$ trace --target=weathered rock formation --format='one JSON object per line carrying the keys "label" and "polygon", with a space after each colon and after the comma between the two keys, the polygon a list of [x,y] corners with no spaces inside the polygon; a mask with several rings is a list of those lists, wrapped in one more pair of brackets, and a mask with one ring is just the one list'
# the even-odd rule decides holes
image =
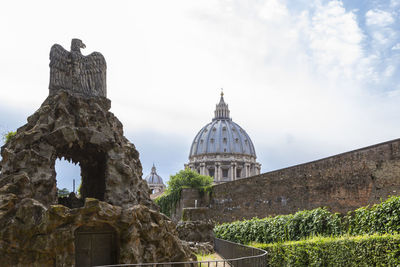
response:
{"label": "weathered rock formation", "polygon": [[205,221],[180,221],[177,225],[176,229],[177,227],[178,234],[180,239],[188,241],[199,242],[213,242],[214,236],[213,232],[214,224],[211,220],[207,221],[203,220]]}
{"label": "weathered rock formation", "polygon": [[28,123],[17,130],[16,134],[9,143],[2,147],[2,171],[0,184],[3,188],[14,187],[16,191],[11,191],[19,198],[31,197],[39,201],[47,207],[57,203],[55,160],[62,157],[75,163],[80,163],[82,180],[81,192],[82,198],[91,197],[116,205],[125,207],[140,204],[155,208],[149,196],[149,190],[145,181],[141,179],[142,171],[138,153],[134,146],[123,135],[122,123],[109,111],[111,104],[107,98],[101,97],[86,98],[78,95],[71,94],[66,91],[59,91],[58,93],[50,95],[36,112],[28,118]]}
{"label": "weathered rock formation", "polygon": [[[17,134],[1,148],[2,164],[0,179],[0,266],[86,266],[96,264],[181,261],[192,258],[190,250],[178,237],[173,223],[165,216],[159,213],[155,205],[150,199],[148,185],[141,179],[142,169],[137,150],[123,135],[122,123],[110,112],[110,101],[104,97],[86,97],[63,90],[59,90],[48,97],[37,111],[28,118],[28,123],[17,130]],[[55,160],[62,157],[80,164],[82,177],[81,196],[85,201],[82,207],[71,209],[57,203]],[[86,256],[87,251],[91,251],[94,256]]]}

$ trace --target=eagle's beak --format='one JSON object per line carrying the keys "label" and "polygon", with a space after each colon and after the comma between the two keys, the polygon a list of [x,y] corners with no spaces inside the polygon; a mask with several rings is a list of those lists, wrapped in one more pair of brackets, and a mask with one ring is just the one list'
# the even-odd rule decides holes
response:
{"label": "eagle's beak", "polygon": [[86,48],[86,46],[83,42],[81,48]]}

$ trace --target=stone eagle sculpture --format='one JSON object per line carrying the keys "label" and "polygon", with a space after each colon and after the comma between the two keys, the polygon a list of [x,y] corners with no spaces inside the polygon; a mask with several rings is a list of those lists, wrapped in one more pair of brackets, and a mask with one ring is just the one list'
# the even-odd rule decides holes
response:
{"label": "stone eagle sculpture", "polygon": [[84,43],[79,39],[72,39],[71,44],[71,51],[69,52],[60,45],[55,43],[51,48],[50,55],[50,74],[49,93],[51,94],[59,90],[65,90],[80,94],[87,96],[101,96],[106,97],[106,61],[102,54],[98,52],[94,52],[87,56],[82,55],[80,49],[86,47]]}

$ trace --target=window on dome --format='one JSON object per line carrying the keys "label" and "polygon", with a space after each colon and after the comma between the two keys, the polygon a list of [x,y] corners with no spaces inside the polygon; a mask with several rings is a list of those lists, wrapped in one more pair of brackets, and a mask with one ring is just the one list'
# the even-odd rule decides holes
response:
{"label": "window on dome", "polygon": [[214,177],[215,171],[214,169],[208,169],[209,176]]}
{"label": "window on dome", "polygon": [[203,139],[201,139],[200,142],[200,144],[203,144]]}
{"label": "window on dome", "polygon": [[211,143],[214,143],[214,139],[212,137],[210,140]]}
{"label": "window on dome", "polygon": [[216,130],[215,126],[213,129],[214,133]]}
{"label": "window on dome", "polygon": [[239,141],[238,137],[237,139],[236,137],[235,142],[238,143]]}
{"label": "window on dome", "polygon": [[237,130],[234,128],[232,128],[232,131],[235,132]]}
{"label": "window on dome", "polygon": [[224,126],[222,130],[225,131],[226,131],[226,127]]}
{"label": "window on dome", "polygon": [[241,169],[236,169],[236,178],[241,178]]}
{"label": "window on dome", "polygon": [[223,141],[226,145],[227,141],[227,138],[223,138]]}
{"label": "window on dome", "polygon": [[226,169],[222,169],[222,174],[223,178],[227,178],[228,176],[228,171],[230,170]]}

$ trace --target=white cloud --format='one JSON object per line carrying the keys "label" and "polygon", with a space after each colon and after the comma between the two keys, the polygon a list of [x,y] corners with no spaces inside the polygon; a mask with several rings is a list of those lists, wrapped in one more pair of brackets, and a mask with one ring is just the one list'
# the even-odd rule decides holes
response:
{"label": "white cloud", "polygon": [[400,43],[398,43],[392,47],[392,50],[400,50]]}
{"label": "white cloud", "polygon": [[400,0],[391,0],[390,3],[390,5],[392,8],[400,6]]}
{"label": "white cloud", "polygon": [[267,0],[267,2],[266,0],[260,9],[259,8],[259,13],[260,17],[268,21],[281,21],[285,19],[288,15],[289,13],[287,8],[283,3],[278,0]]}
{"label": "white cloud", "polygon": [[[265,170],[312,159],[396,137],[400,131],[398,120],[400,95],[394,93],[389,96],[381,93],[380,83],[393,73],[393,67],[381,70],[377,67],[382,60],[379,48],[373,53],[365,53],[365,43],[369,41],[359,26],[354,12],[346,10],[341,1],[333,1],[304,4],[301,10],[294,10],[285,1],[271,0],[250,2],[205,0],[201,1],[161,1],[122,1],[117,3],[92,1],[79,4],[80,14],[75,13],[76,1],[63,9],[52,1],[37,3],[26,2],[32,7],[21,10],[18,3],[10,2],[7,7],[0,9],[0,23],[5,42],[0,42],[0,78],[2,85],[0,92],[0,105],[16,110],[25,109],[27,116],[37,108],[47,95],[48,75],[48,54],[51,45],[56,41],[68,48],[70,37],[81,37],[89,49],[100,51],[105,55],[108,65],[108,96],[112,101],[112,110],[123,123],[125,132],[143,144],[155,143],[140,137],[140,133],[156,133],[158,146],[147,149],[138,143],[145,166],[151,167],[152,150],[156,155],[165,155],[165,162],[170,162],[172,157],[181,167],[186,160],[191,140],[200,128],[211,120],[218,97],[220,87],[224,87],[225,95],[233,117],[251,136]],[[175,145],[179,140],[187,150],[177,156]],[[171,136],[179,137],[168,152]],[[55,10],[66,10],[56,14]]]}
{"label": "white cloud", "polygon": [[368,26],[375,25],[373,26],[385,27],[390,25],[394,23],[395,20],[394,20],[393,16],[389,12],[377,9],[367,11],[365,16],[366,18],[366,23]]}
{"label": "white cloud", "polygon": [[306,30],[310,39],[309,44],[314,58],[320,69],[330,76],[337,77],[344,74],[347,77],[354,76],[356,69],[354,68],[356,64],[359,64],[363,54],[363,49],[361,45],[364,36],[357,23],[355,14],[351,12],[346,12],[341,2],[337,1],[332,1],[325,5],[318,5],[311,19],[311,26]]}

